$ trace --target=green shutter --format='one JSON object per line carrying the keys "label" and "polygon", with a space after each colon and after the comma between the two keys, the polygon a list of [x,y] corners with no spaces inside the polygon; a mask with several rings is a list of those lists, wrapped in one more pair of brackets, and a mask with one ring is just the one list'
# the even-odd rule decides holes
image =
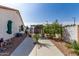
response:
{"label": "green shutter", "polygon": [[7,24],[7,32],[8,34],[12,34],[12,21],[10,19]]}

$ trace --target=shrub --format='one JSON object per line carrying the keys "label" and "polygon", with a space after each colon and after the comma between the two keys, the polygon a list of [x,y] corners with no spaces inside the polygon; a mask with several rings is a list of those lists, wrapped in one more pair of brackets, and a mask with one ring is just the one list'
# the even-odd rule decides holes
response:
{"label": "shrub", "polygon": [[37,44],[40,37],[39,34],[34,34],[34,36],[33,37],[36,42]]}
{"label": "shrub", "polygon": [[79,46],[77,42],[75,40],[72,44],[72,48],[75,49],[79,50]]}
{"label": "shrub", "polygon": [[72,44],[72,47],[74,51],[78,56],[79,54],[79,45],[75,40]]}
{"label": "shrub", "polygon": [[43,31],[44,29],[44,33],[49,34],[51,36],[56,37],[56,34],[60,35],[59,34],[62,36],[63,30],[63,28],[61,24],[59,24],[57,20],[51,24],[46,24],[46,26],[44,26]]}

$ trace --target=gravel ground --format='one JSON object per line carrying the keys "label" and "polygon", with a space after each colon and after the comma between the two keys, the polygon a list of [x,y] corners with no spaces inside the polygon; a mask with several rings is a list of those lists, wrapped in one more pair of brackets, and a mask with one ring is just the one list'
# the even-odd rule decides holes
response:
{"label": "gravel ground", "polygon": [[68,48],[64,45],[66,44],[68,44],[62,41],[58,41],[52,40],[50,41],[55,44],[58,49],[66,56],[76,56],[76,54],[71,51],[73,50]]}
{"label": "gravel ground", "polygon": [[15,37],[11,38],[11,44],[12,42],[11,49],[9,45],[8,47],[5,51],[0,53],[0,56],[10,56],[13,51],[19,46],[21,42],[25,39],[26,35],[25,34],[21,37]]}

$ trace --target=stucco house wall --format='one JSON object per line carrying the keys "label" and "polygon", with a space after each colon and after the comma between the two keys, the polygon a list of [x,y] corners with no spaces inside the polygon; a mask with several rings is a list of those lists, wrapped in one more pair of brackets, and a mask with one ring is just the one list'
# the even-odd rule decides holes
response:
{"label": "stucco house wall", "polygon": [[[4,40],[14,37],[14,34],[18,32],[19,32],[19,26],[24,25],[20,14],[18,10],[14,9],[11,9],[6,7],[0,6],[0,38],[3,38]],[[7,31],[7,26],[8,20],[11,20],[12,22],[12,34],[8,34],[6,31]]]}

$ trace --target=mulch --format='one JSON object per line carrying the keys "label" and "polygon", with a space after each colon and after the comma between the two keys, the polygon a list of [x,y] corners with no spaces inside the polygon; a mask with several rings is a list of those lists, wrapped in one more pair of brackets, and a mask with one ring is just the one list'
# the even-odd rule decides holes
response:
{"label": "mulch", "polygon": [[0,56],[10,56],[12,52],[16,49],[25,38],[27,36],[24,34],[20,37],[14,37],[10,39],[12,44],[11,48],[6,49],[5,51],[0,53]]}
{"label": "mulch", "polygon": [[73,52],[72,53],[72,49],[68,48],[65,46],[67,43],[63,41],[57,41],[53,39],[51,39],[51,41],[54,45],[55,44],[56,47],[66,56],[76,56],[78,55]]}

